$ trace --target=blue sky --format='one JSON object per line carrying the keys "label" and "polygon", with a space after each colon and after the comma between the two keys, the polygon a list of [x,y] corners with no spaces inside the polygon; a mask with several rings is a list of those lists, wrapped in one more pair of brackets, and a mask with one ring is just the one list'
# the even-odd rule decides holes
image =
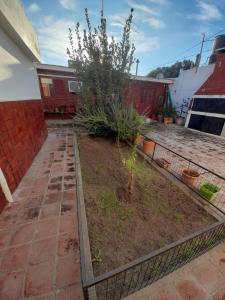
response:
{"label": "blue sky", "polygon": [[[225,0],[146,0],[104,0],[104,13],[107,18],[108,26],[108,32],[118,38],[119,38],[125,18],[129,13],[131,7],[135,8],[134,15],[134,21],[132,31],[132,38],[136,47],[135,57],[140,59],[139,72],[140,75],[145,75],[152,69],[160,66],[169,65],[179,59],[182,60],[183,58],[194,59],[201,46],[199,45],[187,51],[184,51],[201,41],[203,31],[207,38],[213,35],[218,31],[225,29]],[[98,25],[99,15],[101,7],[101,0],[38,0],[34,1],[26,0],[22,0],[28,17],[32,23],[38,34],[40,48],[41,52],[42,62],[52,64],[67,65],[67,61],[66,48],[68,44],[68,27],[74,28],[76,22],[80,22],[81,26],[85,26],[84,11],[85,6],[89,9],[91,20],[93,25]],[[207,58],[210,54],[210,50],[212,46],[212,41],[204,43],[202,63],[206,63]],[[221,32],[225,34],[225,30]]]}

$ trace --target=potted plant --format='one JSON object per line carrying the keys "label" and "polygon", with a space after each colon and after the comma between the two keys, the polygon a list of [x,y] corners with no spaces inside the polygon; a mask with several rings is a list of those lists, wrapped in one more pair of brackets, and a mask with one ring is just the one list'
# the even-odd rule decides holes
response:
{"label": "potted plant", "polygon": [[144,139],[143,144],[143,150],[146,155],[149,155],[153,153],[155,145],[155,141],[154,143],[153,141],[148,139]]}
{"label": "potted plant", "polygon": [[132,141],[134,145],[140,145],[143,141],[144,137],[138,133],[132,137]]}
{"label": "potted plant", "polygon": [[207,183],[202,184],[200,188],[200,195],[204,198],[209,201],[212,201],[216,196],[220,190],[220,188],[216,185],[212,183],[207,182]]}
{"label": "potted plant", "polygon": [[167,105],[164,109],[163,116],[164,114],[164,124],[173,124],[173,119],[176,115],[176,108],[172,105]]}
{"label": "potted plant", "polygon": [[200,173],[198,171],[191,169],[184,169],[182,173],[182,180],[185,184],[190,185],[194,185],[195,180],[200,176]]}

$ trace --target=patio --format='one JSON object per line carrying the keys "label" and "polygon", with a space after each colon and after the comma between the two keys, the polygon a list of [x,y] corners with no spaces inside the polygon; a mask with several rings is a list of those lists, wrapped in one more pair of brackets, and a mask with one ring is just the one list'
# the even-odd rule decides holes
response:
{"label": "patio", "polygon": [[15,202],[5,208],[0,218],[0,299],[8,300],[29,299],[55,299],[59,300],[66,299],[82,299],[82,292],[80,274],[78,232],[76,214],[76,198],[74,164],[73,133],[72,127],[63,127],[57,128],[49,128],[49,135],[42,148],[30,168],[13,195]]}
{"label": "patio", "polygon": [[175,125],[165,125],[157,122],[152,125],[147,135],[149,137],[166,147],[202,166],[207,168],[212,171],[224,177],[225,177],[225,138],[223,138],[195,131],[182,127]]}

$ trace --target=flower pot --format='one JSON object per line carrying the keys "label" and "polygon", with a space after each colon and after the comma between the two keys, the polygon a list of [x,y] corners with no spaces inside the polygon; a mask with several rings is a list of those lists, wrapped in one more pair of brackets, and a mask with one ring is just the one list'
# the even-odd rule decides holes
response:
{"label": "flower pot", "polygon": [[176,124],[180,126],[183,126],[185,122],[185,119],[181,117],[177,117],[176,120]]}
{"label": "flower pot", "polygon": [[211,183],[203,183],[205,184],[201,185],[200,190],[200,192],[199,190],[201,196],[207,200],[211,202],[214,200],[220,190],[221,189],[217,186]]}
{"label": "flower pot", "polygon": [[144,138],[142,135],[136,134],[138,135],[133,136],[133,137],[132,141],[134,145],[138,145],[142,143]]}
{"label": "flower pot", "polygon": [[169,124],[173,124],[173,118],[171,117],[164,117],[164,124],[167,124],[165,125]]}
{"label": "flower pot", "polygon": [[171,163],[165,159],[163,158],[157,158],[155,161],[159,166],[165,169],[169,169],[167,168],[169,167]]}
{"label": "flower pot", "polygon": [[195,180],[201,175],[196,171],[192,169],[184,169],[182,173],[182,180],[185,184],[190,185],[194,185]]}
{"label": "flower pot", "polygon": [[153,154],[155,143],[155,142],[148,140],[144,140],[143,143],[143,150],[145,154],[149,155]]}

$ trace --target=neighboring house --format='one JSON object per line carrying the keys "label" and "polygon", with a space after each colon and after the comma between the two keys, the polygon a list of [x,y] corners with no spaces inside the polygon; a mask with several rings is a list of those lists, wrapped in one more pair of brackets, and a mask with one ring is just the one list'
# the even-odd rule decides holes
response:
{"label": "neighboring house", "polygon": [[[38,48],[37,37],[30,23],[26,17],[23,8],[19,0],[0,0],[0,97],[0,165],[11,192],[13,192],[32,162],[42,145],[47,135],[37,74],[34,63],[40,61],[40,54]],[[4,202],[2,189],[0,189],[0,206]],[[2,181],[0,180],[0,188]]]}
{"label": "neighboring house", "polygon": [[129,87],[126,93],[126,103],[133,103],[138,112],[154,119],[156,119],[158,111],[158,107],[163,104],[167,101],[168,87],[169,84],[172,84],[173,81],[169,79],[157,79],[148,77],[140,76],[131,76],[131,79]]}
{"label": "neighboring house", "polygon": [[215,68],[213,73],[197,91],[193,97],[191,108],[188,113],[188,115],[185,126],[193,129],[221,136],[225,136],[225,53],[217,54]]}
{"label": "neighboring house", "polygon": [[41,93],[43,104],[44,112],[47,114],[57,113],[72,114],[76,113],[76,108],[78,100],[78,93],[77,95],[78,88],[78,84],[75,77],[73,68],[52,65],[42,64],[37,64],[36,67],[39,78]]}
{"label": "neighboring house", "polygon": [[[215,65],[216,64],[209,64],[209,65],[196,68],[195,66],[194,68],[187,70],[180,70],[179,77],[175,78],[174,79],[174,83],[170,85],[170,91],[173,104],[176,108],[178,112],[182,109],[182,105],[188,107],[188,104],[192,98],[195,93],[199,88],[208,78],[213,72]],[[184,113],[183,117],[186,117],[186,114]],[[188,110],[184,109],[182,110],[187,111]]]}

